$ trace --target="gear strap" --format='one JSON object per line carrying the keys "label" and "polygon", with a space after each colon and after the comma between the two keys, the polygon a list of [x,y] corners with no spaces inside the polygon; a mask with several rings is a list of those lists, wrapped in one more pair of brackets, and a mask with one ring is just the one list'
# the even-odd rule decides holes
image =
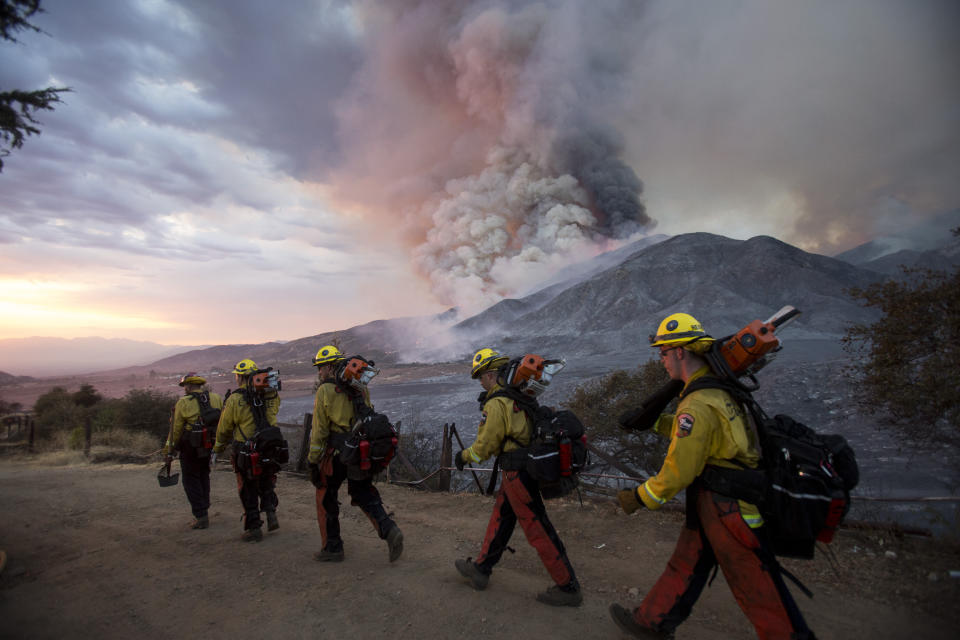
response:
{"label": "gear strap", "polygon": [[[482,409],[486,402],[498,397],[506,397],[513,400],[524,412],[531,423],[535,425],[535,417],[539,404],[536,399],[526,396],[515,390],[508,387],[502,387],[492,393],[484,392],[478,398]],[[493,495],[495,490],[501,463],[501,458],[504,453],[505,442],[509,440],[524,448],[523,444],[509,434],[505,434],[504,440],[494,462],[493,468],[486,492],[487,495]],[[531,433],[531,440],[535,434]]]}

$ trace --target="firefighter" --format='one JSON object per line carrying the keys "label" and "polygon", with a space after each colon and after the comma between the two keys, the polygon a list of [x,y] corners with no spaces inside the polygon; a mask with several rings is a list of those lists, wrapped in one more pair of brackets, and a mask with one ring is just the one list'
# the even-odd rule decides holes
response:
{"label": "firefighter", "polygon": [[[622,630],[640,638],[672,638],[675,628],[687,618],[709,578],[711,572],[718,564],[739,605],[752,622],[760,639],[814,639],[786,586],[775,558],[764,540],[763,521],[756,506],[709,491],[698,479],[707,464],[723,468],[756,468],[759,461],[758,445],[743,408],[724,390],[707,388],[681,394],[675,415],[662,414],[653,429],[671,440],[661,471],[641,485],[618,492],[619,504],[628,515],[641,508],[656,510],[682,490],[686,491],[687,521],[665,570],[639,606],[631,611],[616,603],[610,606],[611,617]],[[665,317],[651,341],[671,379],[683,381],[685,385],[711,373],[704,355],[714,342],[695,318],[682,312]]]}
{"label": "firefighter", "polygon": [[263,539],[261,513],[265,511],[269,532],[280,528],[276,512],[279,501],[275,491],[278,469],[267,468],[253,478],[237,464],[245,442],[253,437],[258,428],[258,419],[271,426],[276,426],[280,400],[278,392],[271,388],[260,391],[253,389],[252,378],[258,371],[257,365],[250,359],[244,359],[237,363],[233,371],[239,388],[228,396],[224,405],[217,432],[214,455],[221,453],[229,442],[233,443],[231,462],[237,477],[238,492],[244,511],[244,532],[241,539],[248,542],[258,542]]}
{"label": "firefighter", "polygon": [[372,407],[368,389],[364,386],[361,391],[349,390],[336,379],[335,374],[338,366],[347,360],[336,346],[329,345],[320,348],[313,361],[318,370],[319,385],[316,392],[313,414],[308,459],[312,482],[316,489],[316,507],[318,524],[321,532],[322,548],[312,556],[318,562],[342,562],[344,558],[344,546],[340,531],[338,491],[345,479],[352,505],[359,507],[370,521],[379,537],[387,542],[389,562],[394,562],[401,556],[403,549],[403,533],[387,513],[370,474],[358,473],[343,463],[335,444],[342,441],[351,431],[355,420],[355,410],[349,392],[361,393],[365,404]]}
{"label": "firefighter", "polygon": [[[502,471],[501,483],[479,556],[475,559],[469,558],[455,560],[455,567],[461,575],[469,579],[472,587],[477,590],[485,590],[494,567],[500,559],[518,522],[531,545],[535,548],[555,584],[537,595],[537,601],[554,606],[579,606],[583,599],[579,584],[560,538],[548,517],[538,484],[525,470]],[[489,347],[477,351],[472,361],[471,378],[479,380],[484,391],[480,396],[482,416],[473,445],[456,453],[455,466],[461,471],[466,463],[479,463],[493,455],[511,451],[528,445],[532,436],[532,423],[525,412],[517,407],[511,398],[500,396],[487,398],[501,388],[498,380],[499,368],[510,360]]]}
{"label": "firefighter", "polygon": [[211,463],[209,446],[199,440],[200,446],[191,445],[191,434],[199,435],[203,429],[209,429],[210,445],[214,437],[215,425],[204,426],[200,420],[201,411],[200,396],[213,408],[221,409],[224,403],[218,394],[202,390],[207,381],[192,371],[180,378],[179,385],[184,388],[185,395],[178,400],[174,408],[170,432],[162,451],[167,465],[171,462],[175,453],[179,453],[180,466],[183,477],[183,487],[195,519],[191,526],[192,529],[207,529],[209,525],[208,512],[210,504],[210,475]]}

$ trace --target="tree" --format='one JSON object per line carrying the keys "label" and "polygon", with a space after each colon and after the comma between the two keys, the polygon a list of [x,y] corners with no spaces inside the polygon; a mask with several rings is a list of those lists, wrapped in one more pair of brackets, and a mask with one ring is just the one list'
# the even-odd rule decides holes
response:
{"label": "tree", "polygon": [[17,402],[8,402],[0,398],[0,417],[7,414],[20,412],[22,409],[21,403]]}
{"label": "tree", "polygon": [[[54,104],[62,102],[58,94],[71,91],[67,87],[47,88],[31,91],[18,90],[0,91],[0,173],[3,169],[3,158],[9,155],[13,149],[21,148],[26,137],[40,134],[39,122],[34,116],[40,110],[54,110]],[[7,41],[18,42],[14,34],[24,30],[42,33],[41,29],[30,23],[28,19],[43,11],[40,6],[40,0],[0,0],[0,37]]]}
{"label": "tree", "polygon": [[73,393],[72,398],[75,404],[82,407],[87,408],[91,407],[102,401],[103,397],[95,388],[94,386],[88,383],[84,383],[77,392]]}
{"label": "tree", "polygon": [[[883,315],[871,325],[858,324],[851,327],[843,340],[845,350],[855,358],[848,372],[855,382],[860,406],[871,414],[886,414],[889,421],[907,435],[919,440],[947,436],[955,438],[954,429],[936,428],[960,425],[960,390],[954,374],[960,361],[960,267],[951,272],[903,268],[905,278],[876,283],[864,289],[850,289],[849,294],[865,306],[878,308]],[[952,230],[954,235],[960,236],[960,228]]]}

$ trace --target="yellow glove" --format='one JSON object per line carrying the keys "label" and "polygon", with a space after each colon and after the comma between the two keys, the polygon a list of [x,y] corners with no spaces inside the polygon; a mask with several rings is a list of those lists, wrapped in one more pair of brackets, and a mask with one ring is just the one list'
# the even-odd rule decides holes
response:
{"label": "yellow glove", "polygon": [[632,488],[630,489],[624,489],[618,492],[617,498],[621,507],[626,514],[631,514],[644,505],[642,505],[637,495],[637,488]]}

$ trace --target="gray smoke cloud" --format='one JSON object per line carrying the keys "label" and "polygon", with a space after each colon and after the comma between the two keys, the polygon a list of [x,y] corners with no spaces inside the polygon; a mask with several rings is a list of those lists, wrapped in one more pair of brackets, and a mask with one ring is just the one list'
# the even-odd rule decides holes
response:
{"label": "gray smoke cloud", "polygon": [[339,141],[344,161],[330,178],[340,203],[366,213],[374,231],[399,233],[440,300],[472,310],[515,292],[570,260],[588,257],[637,233],[707,231],[740,238],[767,233],[808,250],[830,255],[960,205],[960,109],[960,79],[955,70],[960,3],[950,1],[852,0],[845,2],[774,3],[746,0],[715,3],[675,0],[586,3],[572,0],[409,2],[355,4],[363,61],[338,105]]}
{"label": "gray smoke cloud", "polygon": [[362,4],[367,61],[356,77],[352,93],[341,103],[342,139],[348,164],[333,180],[342,198],[363,205],[373,220],[401,227],[419,270],[431,281],[434,292],[443,301],[473,311],[511,294],[574,259],[596,255],[612,242],[654,226],[641,200],[643,182],[623,160],[624,144],[619,132],[605,123],[604,106],[615,100],[626,69],[607,39],[590,37],[591,32],[614,32],[618,18],[631,13],[626,3],[606,3],[604,9],[573,2],[516,3],[499,2]]}

